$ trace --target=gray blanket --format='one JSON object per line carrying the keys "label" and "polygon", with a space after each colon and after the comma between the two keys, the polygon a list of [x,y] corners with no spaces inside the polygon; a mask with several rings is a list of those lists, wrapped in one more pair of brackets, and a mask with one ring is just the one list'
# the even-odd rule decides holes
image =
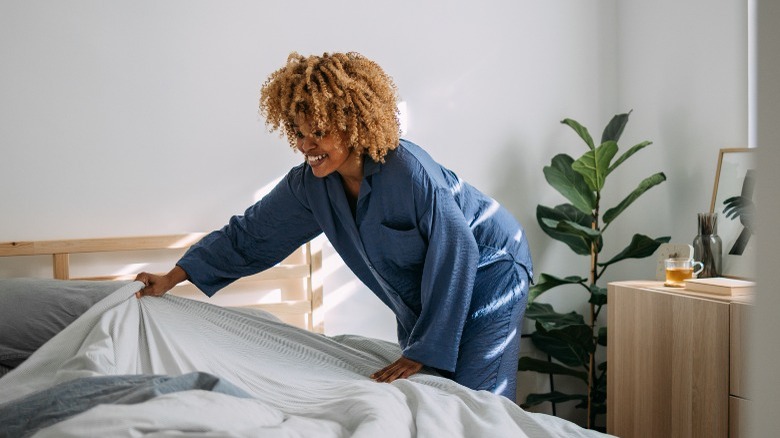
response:
{"label": "gray blanket", "polygon": [[87,377],[65,382],[48,389],[31,394],[18,400],[0,405],[0,438],[17,438],[31,436],[39,430],[101,404],[132,404],[144,402],[160,395],[189,390],[198,389],[217,392],[243,398],[250,398],[249,394],[224,380],[204,372],[195,372],[175,377],[154,375],[130,375]]}

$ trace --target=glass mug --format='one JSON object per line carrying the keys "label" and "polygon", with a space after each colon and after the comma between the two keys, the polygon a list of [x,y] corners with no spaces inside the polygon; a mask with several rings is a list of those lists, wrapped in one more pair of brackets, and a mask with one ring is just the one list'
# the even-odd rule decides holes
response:
{"label": "glass mug", "polygon": [[684,287],[685,285],[684,280],[694,278],[703,270],[703,264],[690,258],[670,258],[665,260],[665,272],[666,280],[664,285],[670,287]]}

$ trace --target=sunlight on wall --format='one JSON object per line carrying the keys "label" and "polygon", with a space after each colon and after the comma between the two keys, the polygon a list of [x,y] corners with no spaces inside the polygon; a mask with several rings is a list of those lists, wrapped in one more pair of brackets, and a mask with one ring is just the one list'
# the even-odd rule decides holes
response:
{"label": "sunlight on wall", "polygon": [[123,278],[130,278],[134,279],[136,275],[145,270],[143,269],[151,264],[148,263],[130,263],[125,265],[121,268],[115,271],[112,276]]}
{"label": "sunlight on wall", "polygon": [[257,202],[269,193],[286,175],[286,173],[273,179],[268,183],[264,186],[257,190],[254,194],[254,202]]}
{"label": "sunlight on wall", "polygon": [[325,315],[340,304],[348,299],[357,292],[358,288],[361,283],[357,278],[342,285],[328,294],[328,298],[323,305]]}
{"label": "sunlight on wall", "polygon": [[277,303],[283,301],[282,294],[282,289],[278,288],[276,289],[268,290],[268,292],[265,292],[262,297],[260,297],[254,300],[254,304]]}
{"label": "sunlight on wall", "polygon": [[321,271],[322,277],[326,278],[337,270],[341,268],[344,264],[341,258],[336,252],[323,259]]}
{"label": "sunlight on wall", "polygon": [[[329,291],[327,300],[324,300],[322,312],[327,315],[329,311],[333,309],[357,292],[360,283],[358,279],[354,279],[340,285],[332,291]],[[336,251],[323,258],[321,273],[321,277],[323,280],[334,274],[345,266],[343,261]],[[317,238],[322,240],[324,246],[326,240],[323,235]]]}
{"label": "sunlight on wall", "polygon": [[408,132],[408,106],[406,101],[401,101],[397,104],[399,115],[399,123],[402,137]]}
{"label": "sunlight on wall", "polygon": [[205,236],[206,233],[190,233],[179,239],[167,247],[173,249],[178,248],[183,248],[191,246]]}

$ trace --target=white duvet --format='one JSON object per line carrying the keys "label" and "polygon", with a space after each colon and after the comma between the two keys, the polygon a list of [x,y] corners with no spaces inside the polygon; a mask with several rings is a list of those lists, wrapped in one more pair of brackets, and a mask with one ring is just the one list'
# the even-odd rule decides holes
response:
{"label": "white duvet", "polygon": [[473,391],[441,377],[420,374],[388,384],[374,382],[366,376],[396,359],[400,349],[391,343],[353,336],[331,338],[301,330],[274,320],[177,297],[135,299],[134,294],[141,283],[128,284],[100,302],[45,345],[17,369],[0,379],[0,404],[78,377],[131,374],[179,375],[195,371],[206,372],[225,379],[254,396],[252,400],[198,389],[164,395],[134,405],[101,405],[38,432],[37,437],[177,436],[218,437],[424,437],[589,437],[602,435],[548,415],[527,413],[507,399],[482,391]]}

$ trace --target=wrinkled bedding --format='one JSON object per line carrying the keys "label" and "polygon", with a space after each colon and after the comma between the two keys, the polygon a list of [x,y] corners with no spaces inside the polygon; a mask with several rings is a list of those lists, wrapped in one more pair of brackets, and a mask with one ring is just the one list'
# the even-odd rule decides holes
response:
{"label": "wrinkled bedding", "polygon": [[[527,413],[505,398],[482,391],[474,391],[439,376],[424,373],[388,384],[375,383],[366,376],[397,358],[401,350],[392,343],[354,336],[327,337],[290,326],[269,316],[236,311],[173,296],[137,299],[133,296],[141,283],[129,283],[98,303],[0,380],[0,436],[72,437],[105,436],[165,436],[232,437],[278,436],[369,437],[439,436],[587,437],[604,436],[554,417]],[[27,420],[10,435],[8,418]],[[74,387],[81,387],[82,394],[63,395]]]}
{"label": "wrinkled bedding", "polygon": [[47,389],[30,394],[0,407],[0,435],[11,437],[29,436],[41,429],[97,406],[111,404],[123,405],[140,403],[165,394],[190,390],[204,390],[227,394],[242,398],[251,398],[250,395],[229,383],[207,373],[196,372],[179,376],[131,375],[88,377],[79,378],[61,383]]}

